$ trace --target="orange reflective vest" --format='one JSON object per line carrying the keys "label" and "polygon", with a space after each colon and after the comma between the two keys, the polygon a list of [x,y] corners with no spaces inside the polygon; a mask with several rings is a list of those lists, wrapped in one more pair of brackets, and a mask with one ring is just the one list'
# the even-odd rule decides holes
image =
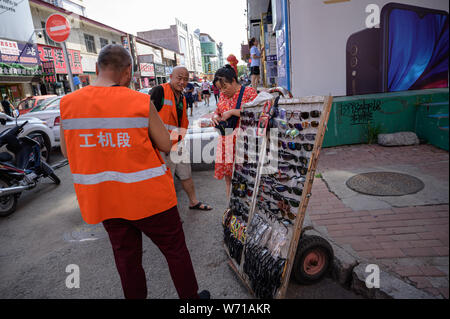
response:
{"label": "orange reflective vest", "polygon": [[131,220],[142,219],[165,211],[177,205],[177,200],[172,176],[157,150],[155,150],[148,135],[148,123],[150,96],[124,87],[99,87],[89,86],[61,98],[60,109],[69,163],[72,174],[77,197],[83,219],[90,224],[95,224],[107,219],[120,218]]}
{"label": "orange reflective vest", "polygon": [[176,101],[175,96],[169,82],[162,84],[164,91],[164,100],[163,105],[159,113],[160,116],[165,125],[168,130],[174,145],[183,138],[186,133],[189,123],[187,115],[187,111],[186,100],[182,94],[183,104],[183,114],[181,119],[181,123],[178,123],[178,119]]}

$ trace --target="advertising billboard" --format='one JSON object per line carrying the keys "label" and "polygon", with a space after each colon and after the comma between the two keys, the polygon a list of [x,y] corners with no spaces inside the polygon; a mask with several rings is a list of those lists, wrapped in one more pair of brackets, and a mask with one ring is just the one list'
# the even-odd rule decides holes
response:
{"label": "advertising billboard", "polygon": [[335,96],[354,95],[448,87],[449,24],[448,17],[448,1],[440,0],[421,1],[417,0],[400,0],[395,3],[383,0],[317,1],[313,0],[290,1],[290,9],[292,80],[292,92],[298,95],[310,95],[331,94]]}
{"label": "advertising billboard", "polygon": [[28,42],[34,38],[34,28],[30,9],[28,1],[18,0],[1,0],[0,3],[0,38],[4,39],[24,42]]}

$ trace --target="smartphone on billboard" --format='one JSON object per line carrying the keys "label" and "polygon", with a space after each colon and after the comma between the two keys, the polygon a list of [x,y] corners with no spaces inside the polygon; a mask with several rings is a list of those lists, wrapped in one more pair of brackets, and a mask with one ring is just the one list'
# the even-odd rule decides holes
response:
{"label": "smartphone on billboard", "polygon": [[380,93],[380,28],[370,28],[354,33],[348,38],[346,48],[346,78],[347,96],[356,95],[376,93]]}
{"label": "smartphone on billboard", "polygon": [[381,10],[381,58],[380,62],[381,74],[381,88],[383,92],[390,92],[436,88],[448,88],[449,27],[449,16],[447,12],[443,11],[414,6],[395,3],[389,3]]}

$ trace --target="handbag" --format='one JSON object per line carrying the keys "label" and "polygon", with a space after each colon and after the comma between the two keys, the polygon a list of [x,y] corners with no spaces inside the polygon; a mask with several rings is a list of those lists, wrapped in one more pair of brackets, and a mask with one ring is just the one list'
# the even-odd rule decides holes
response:
{"label": "handbag", "polygon": [[[220,121],[218,125],[214,127],[219,130],[222,136],[224,136],[228,135],[234,131],[234,129],[236,129],[238,121],[239,121],[239,117],[233,115],[226,121]],[[245,86],[242,86],[240,92],[235,109],[239,110],[241,107],[243,95],[245,90]]]}

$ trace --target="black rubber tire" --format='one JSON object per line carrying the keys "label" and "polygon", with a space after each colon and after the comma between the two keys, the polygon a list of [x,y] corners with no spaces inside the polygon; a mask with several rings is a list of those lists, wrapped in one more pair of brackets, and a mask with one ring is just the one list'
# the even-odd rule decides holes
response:
{"label": "black rubber tire", "polygon": [[56,185],[60,185],[61,181],[58,176],[54,173],[53,173],[48,176]]}
{"label": "black rubber tire", "polygon": [[[292,272],[295,280],[299,283],[303,285],[311,285],[316,283],[323,279],[323,278],[330,270],[333,263],[334,255],[333,250],[331,246],[324,238],[317,236],[303,235],[300,239],[296,254],[294,261]],[[325,258],[324,265],[318,273],[311,275],[306,272],[304,268],[304,261],[306,256],[310,253],[315,250],[319,250]]]}
{"label": "black rubber tire", "polygon": [[[31,133],[27,136],[30,138],[37,140],[41,145],[41,160],[46,161],[44,162],[48,163],[50,159],[50,155],[52,148],[47,136],[42,134],[38,132],[34,132],[36,133]],[[45,153],[45,151],[47,156],[45,157],[42,156],[42,153]],[[44,145],[45,149],[43,151],[43,147]]]}
{"label": "black rubber tire", "polygon": [[[16,211],[17,204],[19,196],[15,195],[8,195],[0,197],[0,217],[6,217],[10,215]],[[7,187],[11,186],[7,182],[2,179],[0,179],[0,188]],[[5,202],[5,204],[2,203]]]}

